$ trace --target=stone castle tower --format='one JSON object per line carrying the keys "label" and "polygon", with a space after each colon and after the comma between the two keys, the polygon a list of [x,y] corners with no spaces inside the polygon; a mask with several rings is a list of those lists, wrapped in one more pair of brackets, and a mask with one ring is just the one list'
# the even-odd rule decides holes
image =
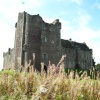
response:
{"label": "stone castle tower", "polygon": [[[25,64],[25,62],[29,63],[29,60],[33,61],[33,53],[35,53],[35,65],[36,65],[38,70],[40,70],[40,62],[45,62],[43,63],[48,64],[49,59],[52,63],[57,63],[59,60],[61,56],[61,45],[60,34],[61,24],[58,19],[51,23],[52,24],[45,23],[39,15],[30,15],[25,12],[22,13],[19,13],[18,17],[18,21],[15,26],[16,27],[15,36],[14,53],[14,63],[15,69],[19,69],[20,66]],[[6,63],[5,61],[4,66],[6,66],[7,61]],[[19,64],[19,60],[20,58],[20,62]]]}
{"label": "stone castle tower", "polygon": [[92,50],[88,48],[88,46],[84,43],[79,43],[69,40],[62,40],[60,34],[61,34],[60,29],[61,31],[61,24],[59,21],[59,19],[57,19],[51,23],[50,24],[43,21],[43,20],[39,15],[29,15],[28,13],[24,12],[23,13],[19,13],[17,22],[15,25],[16,28],[15,33],[15,38],[14,49],[8,49],[8,52],[3,54],[4,58],[4,69],[8,69],[14,66],[15,70],[19,70],[20,68],[20,66],[24,66],[27,61],[28,64],[30,59],[31,60],[31,64],[33,64],[33,53],[35,53],[35,65],[38,70],[40,70],[40,63],[43,62],[47,65],[48,65],[48,61],[50,61],[55,64],[57,64],[58,63],[60,59],[62,54],[67,54],[67,57],[64,63],[67,68],[75,68],[75,66],[80,66],[80,68],[83,68],[88,69],[92,67]]}

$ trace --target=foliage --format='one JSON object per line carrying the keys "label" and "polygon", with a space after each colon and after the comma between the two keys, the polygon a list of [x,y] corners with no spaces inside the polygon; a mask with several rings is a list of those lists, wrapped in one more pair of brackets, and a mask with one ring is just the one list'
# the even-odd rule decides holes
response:
{"label": "foliage", "polygon": [[[75,70],[68,69],[70,70],[67,70],[66,68],[66,73],[63,65],[62,63],[59,67],[54,65],[55,64],[51,65],[51,63],[48,67],[48,70],[46,74],[44,70],[43,69],[43,63],[41,66],[41,72],[37,72],[37,71],[31,68],[29,71],[29,72],[24,71],[20,73],[21,72],[16,72],[12,70],[5,70],[0,72],[0,100],[39,100],[40,97],[40,100],[100,100],[100,73],[96,76],[96,80],[91,79],[90,75],[89,77],[86,71],[81,72],[81,71],[73,69]],[[32,67],[34,66],[29,66]],[[91,73],[93,72],[92,70]]]}
{"label": "foliage", "polygon": [[94,67],[98,70],[100,70],[100,64],[99,63]]}
{"label": "foliage", "polygon": [[100,73],[99,71],[93,68],[92,70],[86,69],[67,69],[66,67],[65,72],[67,73],[71,71],[73,71],[74,75],[76,74],[74,73],[78,73],[79,77],[81,77],[84,73],[92,79],[96,79],[98,77],[98,73]]}

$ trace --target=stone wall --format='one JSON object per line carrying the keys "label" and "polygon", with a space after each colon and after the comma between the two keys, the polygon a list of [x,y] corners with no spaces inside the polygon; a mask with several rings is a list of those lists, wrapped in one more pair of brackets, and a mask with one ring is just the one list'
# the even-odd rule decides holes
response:
{"label": "stone wall", "polygon": [[62,55],[65,54],[67,55],[65,61],[64,59],[65,68],[75,68],[76,60],[76,54],[75,49],[67,48],[63,48],[62,46]]}
{"label": "stone wall", "polygon": [[24,29],[24,25],[25,17],[24,19],[25,13],[24,11],[23,13],[19,13],[18,18],[18,19],[15,32],[15,40],[14,47],[15,61],[15,69],[18,70],[19,70],[23,59],[22,58],[23,54],[22,56],[23,53],[22,49],[23,45],[23,39]]}
{"label": "stone wall", "polygon": [[40,52],[41,42],[41,33],[42,19],[39,15],[32,15],[34,16],[27,14],[26,15],[26,19],[25,34],[25,47],[26,45],[25,52],[25,60],[28,64],[30,59],[31,60],[31,64],[33,64],[33,53],[35,53],[35,64],[37,69],[40,70],[41,51]]}
{"label": "stone wall", "polygon": [[[77,52],[76,49],[66,48],[62,48],[62,54],[66,54],[67,56],[64,62],[65,64],[65,68],[73,68],[77,67],[83,69],[91,69],[92,67],[92,50],[90,49],[89,51],[85,51],[83,50],[77,49]],[[78,64],[80,66],[75,66]]]}
{"label": "stone wall", "polygon": [[44,62],[47,66],[48,64],[49,60],[51,63],[57,64],[59,62],[61,55],[61,43],[60,36],[61,32],[60,34],[61,24],[58,19],[56,20],[50,24],[44,22],[43,24],[42,22],[42,26],[41,41],[41,62]]}
{"label": "stone wall", "polygon": [[78,59],[79,57],[78,62],[79,64],[82,69],[92,69],[92,50],[91,49],[88,51],[78,50]]}
{"label": "stone wall", "polygon": [[4,59],[3,64],[3,69],[7,69],[14,68],[14,49],[10,49],[9,47],[8,52],[4,53],[3,54]]}
{"label": "stone wall", "polygon": [[40,70],[40,63],[43,62],[47,65],[48,65],[48,61],[52,61],[50,62],[57,64],[60,59],[61,55],[61,45],[60,34],[61,24],[58,19],[54,21],[55,22],[48,24],[50,23],[45,23],[39,15],[32,15],[26,14],[26,18],[25,35],[25,56],[26,62],[29,62],[30,59],[32,63],[33,58],[32,57],[33,53],[35,53],[35,64],[37,69]]}

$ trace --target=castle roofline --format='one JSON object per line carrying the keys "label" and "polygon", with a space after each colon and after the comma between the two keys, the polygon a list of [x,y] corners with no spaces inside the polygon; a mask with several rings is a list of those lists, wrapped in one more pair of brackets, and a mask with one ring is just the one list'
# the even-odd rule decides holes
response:
{"label": "castle roofline", "polygon": [[20,14],[26,14],[30,16],[31,17],[40,17],[42,20],[42,18],[39,14],[35,15],[30,14],[25,11],[21,12],[18,13]]}
{"label": "castle roofline", "polygon": [[19,12],[19,14],[26,14],[31,17],[40,17],[41,20],[46,24],[50,25],[54,25],[54,26],[59,24],[61,27],[61,22],[59,22],[59,19],[55,19],[53,22],[49,23],[45,22],[39,14],[35,15],[32,15],[24,11],[23,12]]}
{"label": "castle roofline", "polygon": [[69,40],[67,40],[61,39],[61,46],[65,48],[73,48],[71,49],[76,48],[86,51],[92,50],[93,49],[89,49],[89,47],[85,44],[87,43],[81,43]]}
{"label": "castle roofline", "polygon": [[12,49],[10,48],[9,47],[7,52],[3,52],[3,57],[7,56],[9,54],[10,56],[10,54],[14,49],[13,47]]}

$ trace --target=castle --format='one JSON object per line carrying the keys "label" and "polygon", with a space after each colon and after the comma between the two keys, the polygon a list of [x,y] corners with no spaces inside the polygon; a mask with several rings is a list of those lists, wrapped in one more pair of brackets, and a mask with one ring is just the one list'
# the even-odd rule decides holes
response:
{"label": "castle", "polygon": [[26,62],[29,63],[29,60],[33,61],[33,53],[35,53],[35,65],[38,70],[40,70],[40,63],[43,62],[47,65],[48,65],[48,61],[51,61],[51,63],[57,64],[61,58],[62,55],[64,54],[68,55],[67,56],[64,62],[66,68],[74,68],[78,67],[82,69],[91,69],[92,67],[92,49],[88,49],[90,48],[85,44],[87,43],[80,43],[70,40],[72,39],[68,40],[61,39],[61,22],[59,22],[59,19],[57,19],[51,23],[50,24],[43,21],[43,20],[39,14],[37,15],[29,15],[28,13],[24,12],[18,14],[18,20],[16,24],[15,25],[15,37],[14,48],[12,49],[9,48],[7,53],[3,53],[4,61],[3,67],[4,69],[8,69],[14,66],[15,70],[19,70],[20,68],[20,66],[24,66]]}

